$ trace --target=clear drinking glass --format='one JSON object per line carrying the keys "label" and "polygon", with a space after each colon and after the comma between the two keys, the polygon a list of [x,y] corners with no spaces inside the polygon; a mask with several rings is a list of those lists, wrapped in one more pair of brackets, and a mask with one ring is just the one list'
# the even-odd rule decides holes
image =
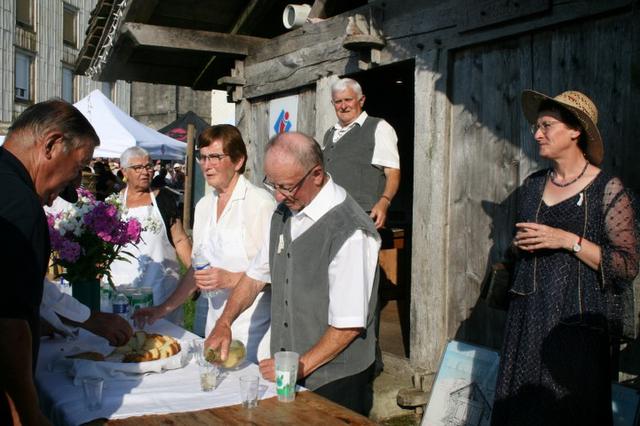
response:
{"label": "clear drinking glass", "polygon": [[259,381],[259,377],[254,375],[247,375],[239,378],[241,399],[242,399],[242,406],[245,408],[254,408],[257,406]]}
{"label": "clear drinking glass", "polygon": [[89,411],[94,411],[99,410],[102,406],[102,397],[104,380],[100,377],[85,377],[82,381],[85,405]]}

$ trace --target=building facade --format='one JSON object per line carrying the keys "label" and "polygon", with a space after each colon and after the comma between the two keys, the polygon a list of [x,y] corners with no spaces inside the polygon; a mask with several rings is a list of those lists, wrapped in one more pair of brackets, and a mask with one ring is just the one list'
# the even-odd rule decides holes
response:
{"label": "building facade", "polygon": [[73,103],[84,97],[93,90],[99,89],[125,112],[129,112],[130,98],[130,85],[122,81],[109,82],[95,81],[83,76],[74,75],[74,64],[85,37],[84,30],[97,0],[0,0],[0,72],[2,84],[0,86],[0,134],[4,134],[12,121],[31,104],[55,97],[61,98]]}

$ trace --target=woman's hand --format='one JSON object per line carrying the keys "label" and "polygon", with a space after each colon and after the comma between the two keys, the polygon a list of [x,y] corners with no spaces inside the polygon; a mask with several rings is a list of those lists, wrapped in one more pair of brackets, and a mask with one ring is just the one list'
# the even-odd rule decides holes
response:
{"label": "woman's hand", "polygon": [[562,249],[571,250],[573,246],[580,238],[572,233],[545,225],[526,222],[528,223],[516,223],[517,231],[513,243],[516,248],[530,252],[541,249]]}
{"label": "woman's hand", "polygon": [[210,291],[233,287],[231,277],[232,273],[220,268],[213,267],[206,269],[193,271],[196,285],[202,290]]}
{"label": "woman's hand", "polygon": [[132,316],[132,319],[137,327],[142,328],[146,325],[150,325],[154,323],[159,319],[163,318],[168,312],[162,305],[158,306],[144,308],[141,308],[135,311]]}

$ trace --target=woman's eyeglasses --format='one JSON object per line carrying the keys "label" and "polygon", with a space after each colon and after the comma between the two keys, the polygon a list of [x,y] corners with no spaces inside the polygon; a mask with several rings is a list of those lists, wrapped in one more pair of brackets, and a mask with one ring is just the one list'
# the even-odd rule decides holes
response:
{"label": "woman's eyeglasses", "polygon": [[222,153],[205,154],[198,152],[196,154],[196,159],[201,162],[204,163],[208,160],[212,162],[213,163],[218,163],[225,157],[229,155]]}
{"label": "woman's eyeglasses", "polygon": [[552,126],[556,124],[561,123],[560,121],[544,121],[540,123],[533,124],[530,126],[530,130],[533,135],[535,135],[538,130],[540,129],[545,136],[549,130]]}
{"label": "woman's eyeglasses", "polygon": [[137,173],[144,171],[142,170],[151,171],[154,169],[154,165],[150,163],[146,164],[144,164],[128,166],[128,168],[133,170]]}

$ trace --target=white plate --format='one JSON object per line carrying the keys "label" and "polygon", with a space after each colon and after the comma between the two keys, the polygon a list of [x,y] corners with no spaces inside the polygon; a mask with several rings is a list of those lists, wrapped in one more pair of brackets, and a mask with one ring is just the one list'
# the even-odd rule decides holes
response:
{"label": "white plate", "polygon": [[56,362],[59,366],[66,366],[71,369],[76,370],[82,369],[82,365],[89,365],[110,375],[114,373],[141,374],[155,372],[159,373],[165,370],[179,369],[187,365],[189,361],[190,355],[185,343],[179,341],[181,349],[178,353],[170,357],[157,360],[134,363],[127,363],[115,361],[113,359],[105,361],[95,361],[91,360],[67,358],[67,356],[87,351],[91,351],[91,349],[87,349],[71,351]]}

